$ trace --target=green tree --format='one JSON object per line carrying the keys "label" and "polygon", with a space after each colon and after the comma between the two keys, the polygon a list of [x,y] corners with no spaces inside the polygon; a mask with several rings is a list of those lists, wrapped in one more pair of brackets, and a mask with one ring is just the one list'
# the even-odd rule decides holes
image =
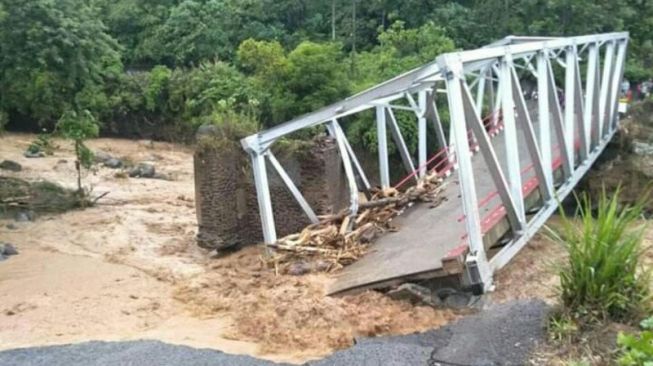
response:
{"label": "green tree", "polygon": [[236,29],[237,24],[232,22],[229,11],[224,1],[214,0],[204,1],[186,0],[172,10],[169,17],[159,30],[158,35],[161,43],[158,58],[170,64],[190,65],[199,61],[217,59],[230,60],[234,47],[229,40],[229,29]]}
{"label": "green tree", "polygon": [[321,44],[310,42],[303,42],[288,54],[289,68],[287,87],[295,96],[297,102],[292,113],[296,115],[305,113],[341,99],[349,94],[349,84],[342,61],[342,55],[339,44]]}
{"label": "green tree", "polygon": [[93,0],[98,9],[97,13],[108,28],[109,33],[123,46],[123,60],[127,66],[149,66],[161,62],[157,59],[160,47],[160,41],[157,33],[159,29],[167,20],[173,7],[177,5],[178,0]]}
{"label": "green tree", "polygon": [[358,91],[362,90],[414,68],[435,60],[437,56],[443,53],[452,51],[454,47],[454,42],[446,36],[444,29],[430,22],[416,29],[406,29],[404,22],[398,21],[378,36],[379,45],[369,52],[360,53],[358,63],[359,71],[355,83],[354,89]]}
{"label": "green tree", "polygon": [[247,40],[240,45],[238,52],[238,59],[240,67],[252,75],[253,83],[263,98],[262,113],[263,123],[268,126],[283,122],[296,116],[319,108],[346,96],[349,92],[349,84],[342,61],[343,56],[339,45],[330,43],[320,44],[306,41],[301,43],[292,51],[286,55],[281,46],[278,42]]}
{"label": "green tree", "polygon": [[0,52],[3,56],[0,61],[0,108],[10,113],[16,113],[46,124],[52,122],[66,110],[75,108],[84,109],[89,108],[94,109],[101,105],[104,97],[102,87],[105,80],[118,77],[122,69],[118,44],[105,31],[105,27],[94,15],[93,9],[81,2],[72,0],[0,0],[5,15],[0,17]]}
{"label": "green tree", "polygon": [[82,196],[86,195],[81,182],[82,176],[82,168],[89,169],[93,163],[93,152],[84,144],[85,140],[97,137],[99,133],[99,128],[96,120],[90,111],[86,110],[79,113],[75,111],[71,110],[65,112],[58,121],[57,125],[57,129],[64,137],[73,141],[75,150],[76,160],[75,164],[77,175],[78,194]]}

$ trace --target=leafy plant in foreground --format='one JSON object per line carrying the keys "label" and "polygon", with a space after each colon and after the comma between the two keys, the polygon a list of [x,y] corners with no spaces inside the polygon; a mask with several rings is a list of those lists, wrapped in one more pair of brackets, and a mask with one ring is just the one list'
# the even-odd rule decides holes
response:
{"label": "leafy plant in foreground", "polygon": [[586,195],[578,200],[578,220],[567,217],[561,209],[562,225],[554,230],[549,229],[552,238],[565,246],[569,255],[568,261],[560,271],[560,297],[564,311],[575,318],[586,320],[605,320],[624,321],[639,317],[648,307],[649,291],[648,272],[640,272],[639,260],[642,250],[643,226],[635,225],[642,213],[645,197],[632,206],[619,207],[618,190],[609,198],[604,190],[595,208],[591,199]]}
{"label": "leafy plant in foreground", "polygon": [[632,334],[620,333],[618,337],[617,342],[621,349],[621,355],[618,361],[619,365],[626,366],[653,366],[653,316],[641,321],[640,326],[642,330],[639,334]]}

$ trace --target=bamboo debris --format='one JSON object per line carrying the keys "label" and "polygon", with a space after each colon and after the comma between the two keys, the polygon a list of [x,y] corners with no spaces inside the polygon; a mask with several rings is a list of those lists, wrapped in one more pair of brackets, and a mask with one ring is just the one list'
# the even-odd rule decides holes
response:
{"label": "bamboo debris", "polygon": [[435,174],[431,174],[419,180],[417,184],[408,188],[403,192],[393,188],[375,191],[370,201],[360,203],[357,215],[352,215],[348,208],[335,214],[319,216],[320,222],[315,224],[311,224],[298,233],[291,234],[278,240],[276,243],[268,245],[272,250],[270,255],[264,260],[268,265],[283,273],[288,272],[288,268],[295,263],[301,263],[305,264],[309,261],[319,262],[318,270],[331,271],[339,269],[356,261],[366,252],[368,246],[375,237],[386,231],[397,231],[398,228],[390,224],[393,218],[400,214],[415,202],[429,202],[431,207],[436,207],[445,199],[440,195],[444,187],[442,179]]}

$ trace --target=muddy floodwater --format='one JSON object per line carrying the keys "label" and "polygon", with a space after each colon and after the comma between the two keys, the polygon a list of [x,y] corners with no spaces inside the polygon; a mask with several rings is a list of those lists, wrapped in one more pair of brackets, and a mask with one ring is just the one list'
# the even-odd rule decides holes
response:
{"label": "muddy floodwater", "polygon": [[[96,195],[109,192],[95,207],[54,215],[41,215],[31,222],[17,222],[12,219],[0,219],[0,241],[13,243],[21,254],[0,262],[0,349],[31,346],[72,343],[93,340],[155,339],[177,344],[217,349],[230,353],[247,354],[279,361],[300,362],[320,357],[352,344],[355,337],[409,333],[441,326],[458,317],[452,311],[412,305],[372,292],[341,298],[329,298],[324,293],[332,278],[326,274],[314,274],[300,277],[277,275],[262,264],[260,247],[252,246],[223,258],[211,258],[208,252],[195,245],[196,225],[191,147],[159,142],[112,139],[99,139],[88,142],[91,148],[130,163],[148,162],[169,179],[128,178],[121,170],[99,166],[83,178]],[[54,155],[32,159],[23,158],[22,153],[36,136],[23,134],[5,134],[0,139],[0,160],[9,159],[23,165],[20,172],[0,171],[1,175],[34,181],[42,178],[74,189],[76,180],[73,153],[68,142],[57,139]]]}

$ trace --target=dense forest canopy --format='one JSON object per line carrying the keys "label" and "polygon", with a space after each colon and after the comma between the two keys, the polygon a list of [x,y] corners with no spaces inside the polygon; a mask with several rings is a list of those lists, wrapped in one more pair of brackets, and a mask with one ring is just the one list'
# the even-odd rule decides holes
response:
{"label": "dense forest canopy", "polygon": [[[402,0],[0,0],[0,128],[4,123],[15,129],[51,128],[68,111],[89,111],[100,121],[103,133],[138,134],[142,128],[155,129],[164,138],[188,136],[199,124],[233,119],[249,126],[271,126],[334,101],[433,59],[440,53],[460,48],[474,48],[511,34],[528,35],[571,35],[626,30],[632,34],[626,74],[633,82],[653,76],[653,2],[645,0]],[[364,145],[372,145],[373,139],[367,128],[370,122],[363,118],[348,125],[348,134]],[[401,128],[415,128],[406,122]]]}

